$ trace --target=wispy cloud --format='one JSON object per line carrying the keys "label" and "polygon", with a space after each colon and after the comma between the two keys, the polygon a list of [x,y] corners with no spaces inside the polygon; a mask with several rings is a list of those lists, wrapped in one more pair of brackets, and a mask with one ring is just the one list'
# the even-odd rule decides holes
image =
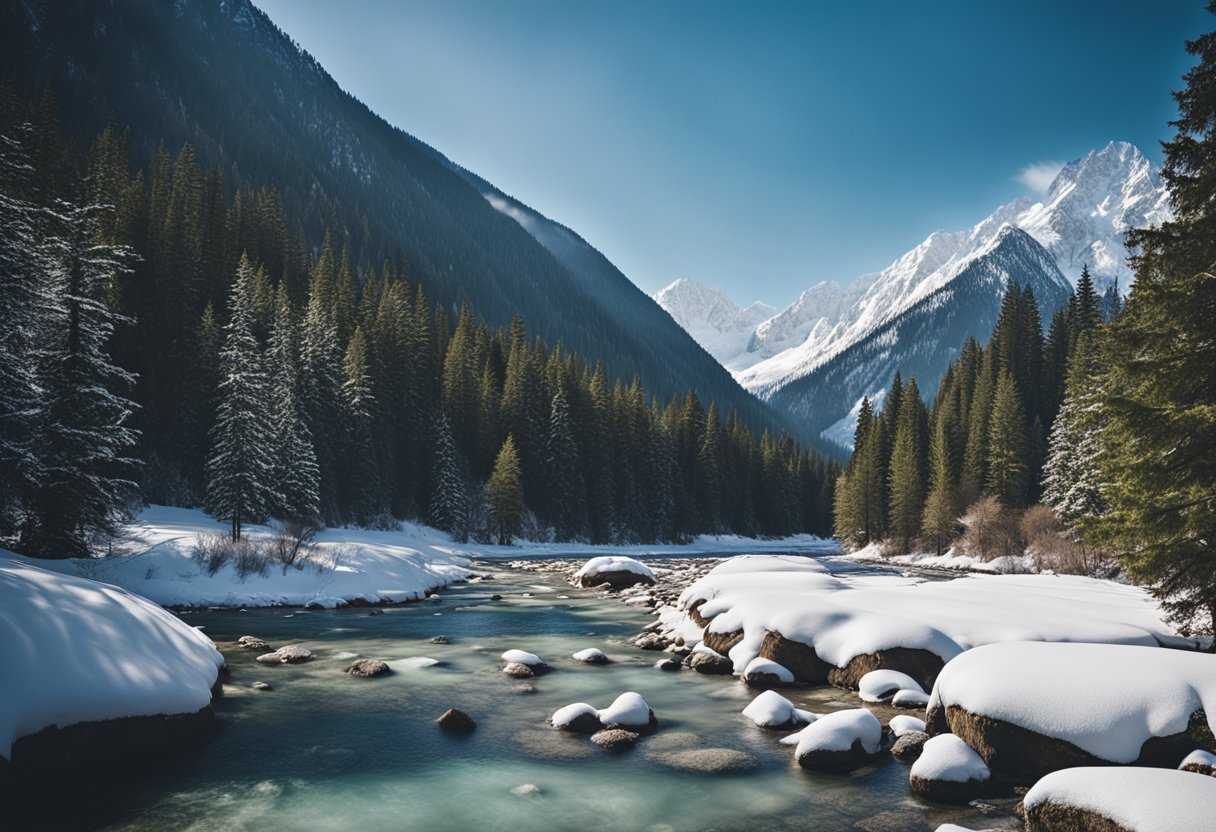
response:
{"label": "wispy cloud", "polygon": [[1041,161],[1026,165],[1021,171],[1013,177],[1017,181],[1036,193],[1046,194],[1052,182],[1063,167],[1065,163],[1057,161]]}

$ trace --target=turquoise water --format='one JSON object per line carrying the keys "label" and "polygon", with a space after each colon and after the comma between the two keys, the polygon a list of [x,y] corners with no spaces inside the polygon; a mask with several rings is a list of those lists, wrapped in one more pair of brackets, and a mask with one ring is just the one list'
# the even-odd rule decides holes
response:
{"label": "turquoise water", "polygon": [[[146,773],[98,772],[96,785],[66,801],[39,795],[37,828],[132,830],[429,830],[789,830],[930,830],[945,821],[986,828],[1021,828],[1005,805],[986,812],[925,805],[907,793],[907,765],[884,754],[878,763],[849,775],[812,774],[798,768],[777,733],[757,728],[738,713],[756,693],[730,678],[660,672],[651,667],[659,656],[624,643],[653,619],[644,612],[564,585],[557,576],[491,567],[487,581],[444,589],[438,600],[382,610],[305,611],[284,609],[198,612],[184,617],[222,644],[233,674],[216,706],[222,729],[209,744]],[[554,732],[544,721],[557,707],[581,700],[605,708],[621,691],[641,692],[658,716],[661,730],[630,751],[611,755],[579,737]],[[750,773],[706,775],[676,771],[663,763],[662,753],[676,746],[733,748],[754,754],[760,765]],[[297,641],[312,650],[317,660],[298,666],[264,667],[228,643],[249,633],[278,645]],[[343,674],[352,654],[398,661],[413,657],[434,657],[438,667],[398,667],[389,677],[365,680]],[[554,670],[526,683],[501,674],[499,654],[512,647],[540,654]],[[858,706],[855,695],[824,687],[787,693],[800,706],[817,712]],[[467,711],[479,724],[470,736],[450,736],[438,730],[432,720],[451,706]],[[600,647],[615,661],[607,666],[583,666],[568,657],[584,647]],[[256,680],[270,682],[275,690],[261,693],[248,687]],[[520,797],[511,791],[528,783],[540,792]],[[428,643],[442,633],[450,645]]]}

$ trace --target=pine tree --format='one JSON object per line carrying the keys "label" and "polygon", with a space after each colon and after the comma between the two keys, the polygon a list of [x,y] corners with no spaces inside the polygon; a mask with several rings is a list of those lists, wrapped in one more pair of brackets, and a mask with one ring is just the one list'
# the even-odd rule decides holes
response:
{"label": "pine tree", "polygon": [[1106,513],[1106,507],[1100,491],[1099,459],[1102,449],[1102,419],[1098,404],[1099,351],[1094,334],[1082,333],[1072,357],[1064,401],[1051,432],[1048,458],[1044,470],[1043,501],[1053,509],[1060,520],[1074,527]]}
{"label": "pine tree", "polygon": [[509,434],[503,444],[496,458],[493,470],[485,488],[490,511],[491,526],[496,535],[499,545],[511,545],[514,537],[519,536],[525,511],[520,460],[513,436]]}
{"label": "pine tree", "polygon": [[269,392],[262,353],[253,333],[253,269],[247,257],[241,258],[230,294],[228,323],[225,328],[225,341],[221,356],[221,376],[216,422],[212,432],[213,444],[207,467],[207,509],[213,516],[230,520],[232,540],[240,540],[243,524],[261,520],[281,498],[274,485],[273,428],[269,406]]}
{"label": "pine tree", "polygon": [[586,511],[586,487],[580,468],[579,451],[574,438],[570,406],[564,391],[559,389],[553,400],[546,447],[545,463],[548,486],[547,503],[549,507],[547,513],[559,540],[576,540],[585,534],[587,524]]}
{"label": "pine tree", "polygon": [[356,325],[348,345],[343,365],[342,397],[345,450],[340,467],[344,502],[351,517],[360,525],[367,525],[377,520],[383,513],[378,469],[373,444],[372,432],[375,404],[368,367],[367,341],[361,326]]}
{"label": "pine tree", "polygon": [[716,402],[712,402],[707,414],[703,438],[698,453],[698,500],[701,528],[712,534],[720,533],[723,529],[722,521],[723,461],[723,440]]}
{"label": "pine tree", "polygon": [[23,538],[27,551],[53,557],[87,556],[98,537],[112,536],[138,486],[129,478],[135,461],[129,457],[139,435],[127,424],[136,406],[126,395],[136,378],[114,364],[106,348],[118,320],[106,302],[115,279],[129,267],[131,251],[98,242],[99,219],[110,210],[108,206],[87,205],[78,207],[60,202],[50,216],[45,240],[46,266],[55,308],[51,321],[51,335],[40,374],[45,387],[39,454],[43,474],[32,500]]}
{"label": "pine tree", "polygon": [[278,293],[269,353],[271,380],[271,417],[273,430],[274,466],[273,480],[280,498],[272,510],[276,517],[298,524],[312,524],[317,522],[319,514],[319,473],[311,434],[301,412],[298,395],[299,377],[296,325],[285,283],[280,283]]}
{"label": "pine tree", "polygon": [[339,451],[339,439],[342,435],[342,348],[337,338],[337,331],[328,302],[331,292],[332,253],[327,245],[311,276],[308,300],[300,334],[300,398],[307,425],[313,437],[319,472],[321,517],[329,523],[339,519],[336,485]]}
{"label": "pine tree", "polygon": [[908,552],[920,529],[925,497],[925,421],[924,408],[915,379],[911,379],[902,392],[892,451],[889,478],[889,518],[891,530],[901,553]]}
{"label": "pine tree", "polygon": [[1018,507],[1025,503],[1027,490],[1026,431],[1025,416],[1020,397],[1012,375],[1007,370],[1002,370],[998,381],[989,430],[986,490],[1005,506]]}
{"label": "pine tree", "polygon": [[468,520],[469,502],[466,490],[464,467],[455,443],[446,413],[438,408],[434,419],[433,438],[433,487],[427,507],[427,521],[430,525],[450,533],[459,542],[467,542],[469,534]]}
{"label": "pine tree", "polygon": [[930,477],[930,488],[925,504],[922,523],[925,534],[934,539],[937,555],[942,553],[946,542],[952,539],[958,528],[959,507],[952,455],[951,423],[943,417],[937,421],[930,447],[929,471]]}
{"label": "pine tree", "polygon": [[1122,314],[1112,325],[1104,350],[1112,365],[1104,378],[1101,401],[1105,416],[1102,492],[1112,508],[1101,524],[1102,536],[1121,552],[1131,578],[1150,584],[1184,631],[1212,632],[1216,621],[1216,280],[1216,211],[1212,199],[1216,186],[1216,31],[1187,43],[1187,51],[1199,60],[1185,75],[1186,87],[1174,95],[1179,109],[1175,137],[1163,145],[1165,160],[1162,174],[1174,209],[1174,219],[1158,227],[1129,233],[1137,279]]}

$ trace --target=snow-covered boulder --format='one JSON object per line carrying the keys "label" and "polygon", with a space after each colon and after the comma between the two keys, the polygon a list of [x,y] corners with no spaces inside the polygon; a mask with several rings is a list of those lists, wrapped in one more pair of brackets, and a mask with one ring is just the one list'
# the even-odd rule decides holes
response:
{"label": "snow-covered boulder", "polygon": [[733,673],[734,666],[730,659],[698,644],[698,648],[691,653],[688,660],[689,667],[699,673],[710,675],[729,675]]}
{"label": "snow-covered boulder", "polygon": [[952,734],[943,734],[929,739],[924,743],[920,754],[910,771],[909,784],[912,793],[929,800],[951,803],[967,803],[983,795],[990,787],[991,773],[981,757],[962,740]]}
{"label": "snow-covered boulder", "polygon": [[540,657],[532,653],[517,649],[510,649],[501,654],[500,658],[503,662],[521,664],[533,667],[544,665],[545,663]]}
{"label": "snow-covered boulder", "polygon": [[1076,576],[1030,575],[984,575],[937,582],[895,575],[832,575],[802,568],[781,569],[779,563],[767,562],[762,570],[740,571],[742,567],[711,570],[680,594],[677,615],[662,618],[664,634],[700,642],[730,658],[738,674],[758,655],[783,665],[801,682],[856,687],[865,673],[882,669],[900,671],[928,690],[945,663],[961,653],[984,644],[1017,641],[1058,641],[1183,646],[1182,641],[1162,619],[1159,605],[1141,588]]}
{"label": "snow-covered boulder", "polygon": [[913,690],[905,689],[897,692],[891,699],[891,705],[900,708],[924,708],[928,705],[929,699],[929,695],[922,690]]}
{"label": "snow-covered boulder", "polygon": [[1216,754],[1201,749],[1197,749],[1186,756],[1179,766],[1179,770],[1212,776],[1216,776]]}
{"label": "snow-covered boulder", "polygon": [[588,664],[605,664],[609,662],[607,655],[601,650],[597,648],[588,648],[575,652],[572,656],[573,660]]}
{"label": "snow-covered boulder", "polygon": [[642,696],[635,692],[626,692],[619,695],[609,707],[598,711],[597,715],[600,721],[605,727],[614,728],[618,727],[631,728],[653,728],[658,724],[654,714]]}
{"label": "snow-covered boulder", "polygon": [[866,709],[850,709],[824,715],[797,733],[782,739],[783,744],[795,744],[795,759],[804,768],[828,771],[850,771],[868,763],[881,750],[882,728],[876,717]]}
{"label": "snow-covered boulder", "polygon": [[814,714],[797,708],[792,702],[775,691],[769,690],[763,692],[743,709],[742,715],[753,721],[759,728],[788,729],[813,722],[818,717]]}
{"label": "snow-covered boulder", "polygon": [[625,556],[609,555],[590,559],[574,574],[574,580],[577,585],[583,587],[593,587],[608,583],[614,590],[641,584],[651,585],[655,583],[655,576],[649,568],[639,561]]}
{"label": "snow-covered boulder", "polygon": [[978,752],[994,772],[1028,782],[1056,769],[1111,763],[1173,767],[1194,748],[1216,749],[1216,655],[1178,650],[1120,645],[1022,642],[994,644],[970,650],[948,664],[934,687],[926,720],[930,734],[954,733]]}
{"label": "snow-covered boulder", "polygon": [[860,698],[865,702],[875,703],[890,699],[902,691],[907,691],[924,693],[923,689],[915,679],[899,671],[887,669],[879,669],[867,673],[859,679],[858,687]]}
{"label": "snow-covered boulder", "polygon": [[1132,767],[1077,767],[1054,772],[1040,779],[1022,798],[1028,832],[1048,832],[1061,829],[1087,831],[1130,830],[1134,832],[1206,832],[1213,828],[1216,815],[1216,778],[1193,773],[1167,769]]}
{"label": "snow-covered boulder", "polygon": [[742,674],[742,678],[745,683],[756,686],[768,686],[786,684],[790,684],[795,681],[793,673],[782,665],[769,659],[757,656],[749,662]]}
{"label": "snow-covered boulder", "polygon": [[898,715],[891,719],[888,726],[892,735],[898,737],[911,731],[925,732],[926,726],[923,720],[907,715]]}
{"label": "snow-covered boulder", "polygon": [[589,704],[580,702],[562,707],[552,714],[549,721],[556,729],[573,732],[592,734],[598,732],[604,727],[600,720],[598,709]]}
{"label": "snow-covered boulder", "polygon": [[299,645],[287,645],[272,652],[261,655],[256,658],[257,663],[269,665],[298,664],[311,661],[314,657],[310,650]]}
{"label": "snow-covered boulder", "polygon": [[0,760],[7,759],[14,767],[31,770],[119,754],[166,750],[208,737],[212,729],[211,697],[225,661],[207,636],[149,600],[114,586],[48,571],[7,552],[0,552]]}

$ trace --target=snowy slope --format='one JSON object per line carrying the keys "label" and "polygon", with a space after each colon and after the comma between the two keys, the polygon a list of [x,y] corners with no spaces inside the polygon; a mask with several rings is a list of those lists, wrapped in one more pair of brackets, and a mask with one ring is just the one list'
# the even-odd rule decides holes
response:
{"label": "snowy slope", "polygon": [[758,301],[745,308],[738,307],[723,291],[681,278],[654,294],[654,300],[711,355],[729,369],[734,359],[741,353],[745,353],[756,327],[776,313],[776,309]]}

